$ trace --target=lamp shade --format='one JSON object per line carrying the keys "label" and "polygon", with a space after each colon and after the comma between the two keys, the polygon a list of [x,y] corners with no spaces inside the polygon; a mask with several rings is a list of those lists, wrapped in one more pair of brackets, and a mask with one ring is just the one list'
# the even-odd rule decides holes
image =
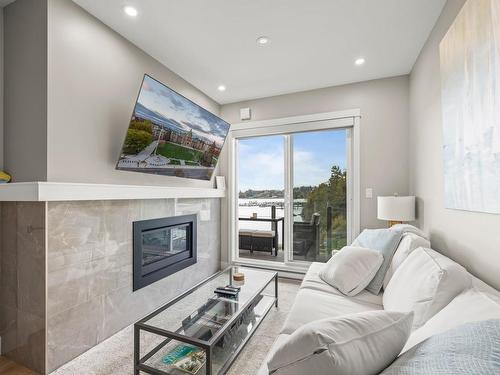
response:
{"label": "lamp shade", "polygon": [[377,214],[378,219],[382,220],[393,221],[415,221],[415,196],[379,196],[377,200],[378,211]]}

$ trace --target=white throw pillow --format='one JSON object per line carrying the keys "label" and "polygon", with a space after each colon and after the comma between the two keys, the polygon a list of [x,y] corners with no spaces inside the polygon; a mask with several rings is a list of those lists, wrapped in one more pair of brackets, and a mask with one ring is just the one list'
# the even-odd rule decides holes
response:
{"label": "white throw pillow", "polygon": [[325,375],[365,375],[378,374],[392,362],[400,352],[406,341],[411,331],[413,314],[384,311],[371,311],[338,318],[331,318],[314,321],[299,328],[284,340],[277,344],[268,362],[269,373],[276,375],[302,375],[306,374]]}
{"label": "white throw pillow", "polygon": [[419,248],[411,253],[396,271],[389,282],[383,296],[384,310],[411,311],[415,313],[413,324],[414,329],[418,328],[445,306],[460,293],[471,286],[471,275],[459,264],[431,249]]}
{"label": "white throw pillow", "polygon": [[389,282],[395,272],[408,256],[415,250],[420,247],[429,248],[430,244],[429,240],[414,233],[407,233],[403,235],[403,236],[394,254],[388,269],[385,275],[383,287],[386,289]]}
{"label": "white throw pillow", "polygon": [[354,296],[363,291],[373,278],[383,262],[383,255],[378,251],[366,248],[346,246],[333,256],[324,266],[319,274],[320,278],[328,284],[334,287],[347,296]]}
{"label": "white throw pillow", "polygon": [[412,333],[402,352],[405,352],[414,346],[434,335],[442,333],[466,323],[500,318],[500,297],[485,293],[472,288],[465,291],[456,297],[446,306],[429,320],[421,327]]}

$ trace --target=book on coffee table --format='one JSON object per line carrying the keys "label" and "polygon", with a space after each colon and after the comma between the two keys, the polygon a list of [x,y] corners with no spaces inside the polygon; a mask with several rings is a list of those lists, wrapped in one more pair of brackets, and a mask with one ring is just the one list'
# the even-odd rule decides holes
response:
{"label": "book on coffee table", "polygon": [[177,345],[171,350],[163,357],[162,362],[166,364],[171,365],[181,370],[190,374],[195,374],[202,368],[205,363],[206,359],[206,353],[199,348],[189,345],[182,345]]}

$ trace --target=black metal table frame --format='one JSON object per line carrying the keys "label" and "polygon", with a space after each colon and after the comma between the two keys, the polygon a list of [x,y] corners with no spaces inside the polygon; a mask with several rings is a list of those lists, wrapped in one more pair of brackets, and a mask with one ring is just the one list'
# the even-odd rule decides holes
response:
{"label": "black metal table frame", "polygon": [[[224,335],[231,326],[235,320],[239,318],[246,309],[274,280],[275,288],[274,305],[278,308],[278,274],[276,271],[272,279],[256,292],[255,297],[251,299],[229,320],[224,324],[222,329],[218,331],[208,342],[182,335],[177,332],[173,332],[144,323],[181,300],[185,297],[201,287],[211,280],[217,277],[225,272],[230,271],[230,278],[232,283],[233,267],[229,267],[218,272],[197,284],[141,320],[134,324],[134,374],[139,375],[140,371],[155,375],[171,375],[164,371],[156,369],[144,363],[169,342],[173,339],[179,341],[199,347],[205,350],[206,354],[206,361],[205,366],[207,375],[212,375],[212,348]],[[166,337],[163,341],[141,358],[140,357],[140,331],[142,330]],[[225,363],[218,374],[225,374],[236,358],[252,336],[256,329],[264,319],[261,319],[249,333],[237,349]],[[272,304],[263,314],[262,318],[266,316],[272,306]]]}
{"label": "black metal table frame", "polygon": [[276,247],[275,248],[275,254],[277,257],[279,245],[279,234],[277,224],[278,226],[278,222],[282,221],[282,232],[284,235],[284,217],[275,218],[265,217],[259,217],[255,218],[251,217],[239,217],[238,220],[245,221],[267,222],[269,222],[272,224],[272,228],[275,232],[275,237],[274,235]]}

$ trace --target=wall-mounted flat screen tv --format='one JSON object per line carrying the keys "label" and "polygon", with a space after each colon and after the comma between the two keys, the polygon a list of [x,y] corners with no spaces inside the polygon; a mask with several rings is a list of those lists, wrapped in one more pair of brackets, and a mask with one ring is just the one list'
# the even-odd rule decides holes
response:
{"label": "wall-mounted flat screen tv", "polygon": [[127,132],[120,157],[116,166],[117,170],[131,171],[204,180],[210,180],[218,161],[219,156],[229,129],[230,125],[215,115],[184,97],[148,75],[145,75]]}

